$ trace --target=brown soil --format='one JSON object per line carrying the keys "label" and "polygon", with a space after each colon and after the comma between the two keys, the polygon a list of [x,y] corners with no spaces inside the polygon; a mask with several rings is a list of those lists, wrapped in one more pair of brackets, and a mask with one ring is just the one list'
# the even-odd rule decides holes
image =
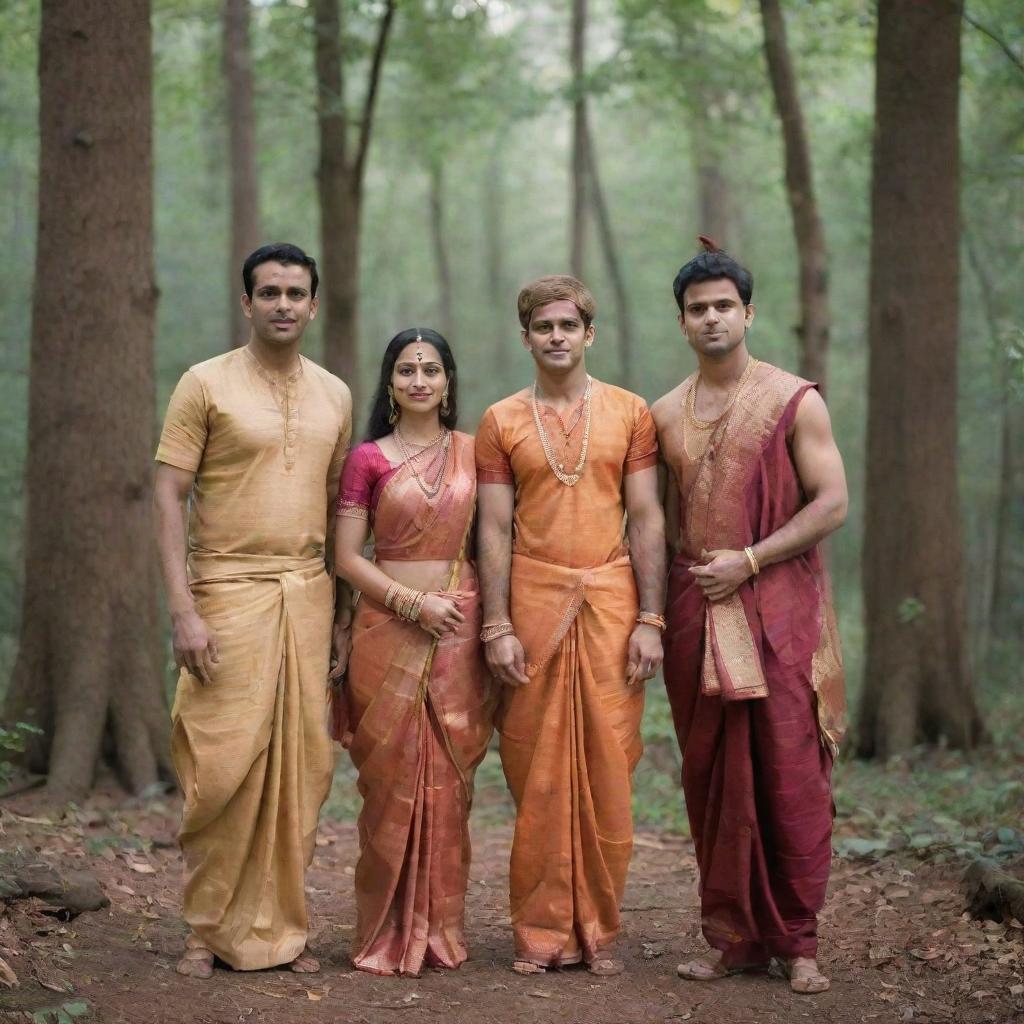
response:
{"label": "brown soil", "polygon": [[33,849],[58,870],[88,869],[98,875],[112,906],[63,923],[36,900],[13,901],[0,916],[0,955],[21,981],[15,989],[0,984],[0,1021],[215,1024],[301,1022],[421,1024],[530,1021],[576,1024],[640,1024],[689,1021],[722,1024],[789,1022],[1024,1022],[1024,945],[1019,924],[972,923],[963,916],[958,877],[950,869],[922,868],[889,859],[878,862],[836,861],[821,930],[821,964],[833,981],[831,992],[797,997],[782,979],[758,974],[708,983],[682,982],[675,974],[676,964],[705,950],[699,934],[693,846],[680,836],[654,832],[639,833],[624,904],[620,950],[627,972],[614,978],[598,980],[579,968],[524,978],[510,972],[511,943],[506,891],[510,827],[479,825],[466,916],[473,958],[457,972],[430,971],[420,978],[391,979],[355,972],[346,960],[353,919],[352,877],[357,840],[353,824],[324,821],[307,887],[315,917],[311,947],[323,962],[321,974],[300,976],[284,970],[244,973],[218,969],[209,982],[182,978],[173,971],[185,930],[179,919],[182,865],[173,840],[179,806],[170,801],[140,807],[102,796],[61,818],[51,818],[25,798],[0,810],[0,850]]}

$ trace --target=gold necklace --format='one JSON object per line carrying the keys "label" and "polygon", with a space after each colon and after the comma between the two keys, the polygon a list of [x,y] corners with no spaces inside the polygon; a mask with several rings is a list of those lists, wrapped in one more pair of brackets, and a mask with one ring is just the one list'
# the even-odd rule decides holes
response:
{"label": "gold necklace", "polygon": [[[404,464],[413,476],[424,495],[429,499],[436,497],[442,485],[449,457],[451,432],[448,428],[442,427],[440,433],[427,444],[421,447],[419,452],[411,453],[401,432],[396,425],[394,433]],[[440,444],[443,448],[442,464],[432,486],[428,486],[414,465],[413,460],[423,455]]]}
{"label": "gold necklace", "polygon": [[537,397],[537,385],[535,380],[532,390],[532,408],[535,423],[547,462],[556,478],[565,485],[571,487],[576,485],[581,478],[587,456],[591,423],[591,411],[592,379],[588,375],[587,383],[583,397],[584,421],[584,430],[582,444],[578,463],[571,473],[566,473],[564,464],[556,460],[550,440],[541,419]]}
{"label": "gold necklace", "polygon": [[[684,453],[691,462],[698,461],[704,454],[714,431],[731,410],[739,392],[748,379],[758,361],[753,356],[748,356],[748,360],[740,377],[730,390],[727,399],[726,404],[719,416],[712,420],[702,420],[696,416],[695,403],[697,386],[701,379],[699,371],[683,398],[682,409],[684,414],[683,433],[683,441]],[[695,442],[694,451],[687,443],[691,436]]]}

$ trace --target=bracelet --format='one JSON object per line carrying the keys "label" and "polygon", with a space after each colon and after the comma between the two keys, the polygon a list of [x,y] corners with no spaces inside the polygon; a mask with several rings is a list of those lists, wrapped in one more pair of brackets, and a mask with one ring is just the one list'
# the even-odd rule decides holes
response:
{"label": "bracelet", "polygon": [[495,639],[516,633],[513,625],[510,621],[506,621],[483,626],[479,635],[480,640],[485,644]]}
{"label": "bracelet", "polygon": [[385,606],[407,621],[417,621],[427,594],[404,586],[396,582],[392,582],[385,595]]}
{"label": "bracelet", "polygon": [[635,620],[637,624],[641,624],[654,626],[664,633],[667,624],[664,616],[660,614],[642,610],[638,612]]}
{"label": "bracelet", "polygon": [[746,546],[743,550],[748,561],[753,575],[758,575],[760,571],[759,563],[758,563],[751,546]]}

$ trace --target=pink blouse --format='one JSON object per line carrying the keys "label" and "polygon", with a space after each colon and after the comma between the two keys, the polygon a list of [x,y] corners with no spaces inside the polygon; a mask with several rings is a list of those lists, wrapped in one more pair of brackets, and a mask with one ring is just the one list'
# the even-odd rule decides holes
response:
{"label": "pink blouse", "polygon": [[357,446],[348,456],[343,469],[337,503],[337,514],[356,518],[369,518],[376,509],[382,489],[399,467],[392,465],[375,442],[369,441]]}

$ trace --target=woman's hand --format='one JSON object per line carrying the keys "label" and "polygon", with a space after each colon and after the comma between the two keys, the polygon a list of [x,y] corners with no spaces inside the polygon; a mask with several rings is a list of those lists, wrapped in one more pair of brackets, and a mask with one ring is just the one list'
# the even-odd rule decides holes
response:
{"label": "woman's hand", "polygon": [[466,619],[459,609],[459,602],[469,595],[459,591],[429,592],[423,602],[417,621],[420,627],[438,639],[447,633],[454,633]]}

